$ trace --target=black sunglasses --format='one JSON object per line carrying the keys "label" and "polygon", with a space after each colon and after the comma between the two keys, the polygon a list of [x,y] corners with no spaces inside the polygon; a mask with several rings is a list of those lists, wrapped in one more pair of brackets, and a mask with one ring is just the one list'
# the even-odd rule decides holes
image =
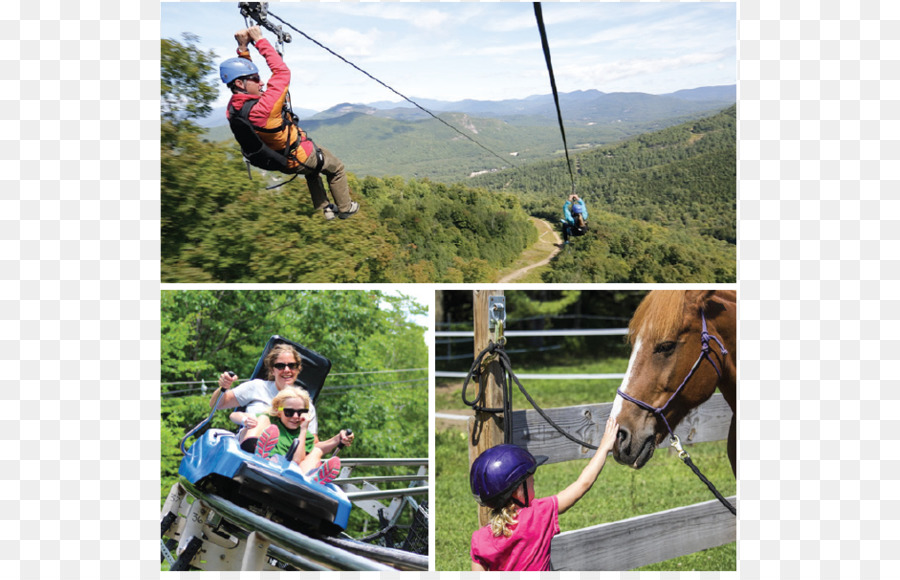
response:
{"label": "black sunglasses", "polygon": [[298,363],[274,363],[273,366],[276,369],[280,371],[285,369],[285,366],[291,370],[295,370],[299,367]]}
{"label": "black sunglasses", "polygon": [[295,414],[299,416],[304,413],[306,413],[310,410],[307,408],[297,409],[280,407],[279,410],[283,412],[286,417],[293,417]]}
{"label": "black sunglasses", "polygon": [[246,81],[254,81],[252,82],[260,83],[260,76],[258,75],[254,75],[250,76],[243,77],[246,83]]}

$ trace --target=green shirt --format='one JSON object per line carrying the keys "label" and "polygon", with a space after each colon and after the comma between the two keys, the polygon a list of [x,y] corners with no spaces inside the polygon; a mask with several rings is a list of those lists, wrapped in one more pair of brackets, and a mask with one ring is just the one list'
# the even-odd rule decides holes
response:
{"label": "green shirt", "polygon": [[[270,453],[273,455],[286,455],[290,449],[293,441],[300,437],[301,428],[293,430],[288,429],[277,417],[270,417],[271,422],[279,429],[280,434],[278,442]],[[310,453],[313,449],[315,436],[307,431],[306,438],[306,453]]]}

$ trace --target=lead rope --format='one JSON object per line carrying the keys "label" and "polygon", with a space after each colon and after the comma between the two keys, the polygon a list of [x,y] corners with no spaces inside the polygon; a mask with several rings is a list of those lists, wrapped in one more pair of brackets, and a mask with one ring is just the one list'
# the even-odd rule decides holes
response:
{"label": "lead rope", "polygon": [[719,367],[710,355],[710,341],[714,340],[718,344],[723,361],[724,368],[724,358],[728,353],[720,339],[708,332],[707,322],[702,307],[699,311],[702,323],[701,332],[701,353],[685,378],[675,391],[662,407],[654,407],[627,394],[620,389],[617,390],[617,395],[660,418],[668,431],[670,436],[671,445],[678,453],[679,457],[707,486],[714,495],[732,514],[736,516],[736,510],[720,493],[715,487],[699,470],[693,463],[689,455],[683,448],[680,441],[669,424],[665,416],[665,411],[669,404],[680,392],[697,370],[703,360],[707,360],[713,367],[720,378],[722,373]]}
{"label": "lead rope", "polygon": [[[527,400],[546,422],[562,435],[573,442],[588,448],[597,450],[597,446],[579,439],[570,434],[554,422],[535,401],[523,386],[513,371],[510,359],[502,345],[491,341],[488,346],[476,356],[463,385],[462,394],[463,403],[474,410],[494,414],[503,413],[504,443],[511,443],[513,426],[511,401],[512,386],[513,381]],[[480,378],[482,362],[486,355],[496,354],[504,376],[501,385],[503,397],[502,408],[491,408],[478,405],[478,400],[483,400],[484,390],[484,384],[480,382],[477,396],[471,401],[466,398],[466,393],[469,382],[473,377]]]}

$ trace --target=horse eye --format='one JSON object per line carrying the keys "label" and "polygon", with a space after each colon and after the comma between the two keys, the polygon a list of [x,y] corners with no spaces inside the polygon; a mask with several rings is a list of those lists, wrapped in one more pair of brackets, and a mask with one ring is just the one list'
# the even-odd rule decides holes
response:
{"label": "horse eye", "polygon": [[654,354],[663,354],[667,355],[672,353],[675,349],[676,343],[672,341],[668,341],[657,344],[654,351]]}

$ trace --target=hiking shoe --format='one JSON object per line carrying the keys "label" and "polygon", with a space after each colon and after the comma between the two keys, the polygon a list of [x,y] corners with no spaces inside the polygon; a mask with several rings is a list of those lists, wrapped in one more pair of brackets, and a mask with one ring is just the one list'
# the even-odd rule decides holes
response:
{"label": "hiking shoe", "polygon": [[260,435],[256,445],[255,454],[260,456],[263,458],[268,458],[270,453],[277,443],[280,435],[278,427],[274,425],[269,425]]}
{"label": "hiking shoe", "polygon": [[332,204],[330,204],[324,208],[323,211],[325,219],[329,221],[335,219],[335,215],[336,207]]}
{"label": "hiking shoe", "polygon": [[356,202],[351,202],[351,208],[346,212],[339,212],[337,216],[341,219],[347,219],[357,212],[358,212],[359,208],[359,204]]}
{"label": "hiking shoe", "polygon": [[316,469],[313,475],[313,480],[323,484],[331,482],[340,474],[340,460],[338,456],[332,456]]}

